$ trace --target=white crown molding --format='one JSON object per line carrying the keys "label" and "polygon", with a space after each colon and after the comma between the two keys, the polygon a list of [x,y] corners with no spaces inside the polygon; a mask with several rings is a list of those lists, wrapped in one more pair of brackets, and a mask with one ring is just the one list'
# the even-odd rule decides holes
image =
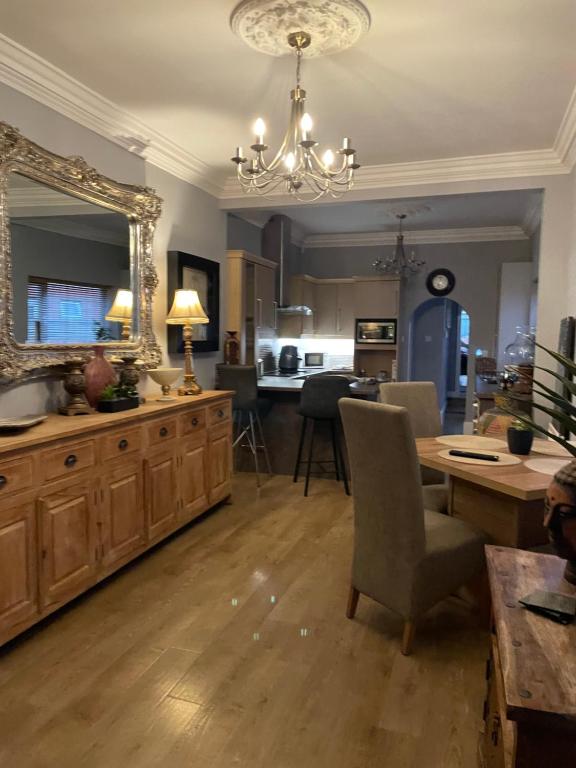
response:
{"label": "white crown molding", "polygon": [[569,103],[562,120],[554,145],[554,149],[560,160],[571,170],[576,163],[576,87],[573,92]]}
{"label": "white crown molding", "polygon": [[542,209],[542,200],[539,198],[532,201],[525,214],[522,224],[522,228],[528,236],[532,236],[540,224],[541,223]]}
{"label": "white crown molding", "polygon": [[[500,241],[525,240],[529,238],[520,226],[501,226],[499,227],[487,227],[405,231],[405,245],[445,243],[489,242]],[[396,232],[366,232],[363,233],[317,234],[307,236],[304,241],[304,248],[321,248],[393,245],[396,241]]]}
{"label": "white crown molding", "polygon": [[222,188],[212,180],[213,169],[174,142],[117,105],[26,48],[0,34],[0,81],[130,151],[142,156],[154,165],[183,180],[193,184],[217,197]]}
{"label": "white crown molding", "polygon": [[[119,106],[21,45],[0,34],[0,81],[145,159],[152,164],[181,179],[188,182],[221,199],[223,209],[270,206],[264,199],[242,195],[235,176],[230,176],[222,183],[219,172],[170,139]],[[354,190],[360,196],[393,187],[507,178],[568,174],[576,161],[576,89],[562,122],[553,148],[528,151],[369,166],[364,166],[357,172]],[[279,192],[272,196],[276,203],[295,203],[290,197]]]}

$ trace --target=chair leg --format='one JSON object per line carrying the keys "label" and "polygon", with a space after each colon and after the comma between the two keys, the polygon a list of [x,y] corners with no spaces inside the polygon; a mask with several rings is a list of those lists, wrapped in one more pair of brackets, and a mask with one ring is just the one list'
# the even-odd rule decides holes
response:
{"label": "chair leg", "polygon": [[353,585],[350,588],[347,606],[346,613],[346,617],[349,619],[353,619],[355,615],[358,603],[360,593]]}
{"label": "chair leg", "polygon": [[412,654],[412,649],[415,632],[415,625],[414,621],[406,621],[404,626],[401,651],[404,656],[408,656]]}
{"label": "chair leg", "polygon": [[256,479],[257,487],[260,487],[258,453],[256,435],[254,427],[254,417],[252,411],[249,412],[250,436],[252,447],[252,451],[254,456]]}
{"label": "chair leg", "polygon": [[304,416],[303,418],[300,437],[298,450],[296,462],[294,470],[293,482],[297,482],[299,475],[299,470],[301,462],[304,443],[307,424],[307,417]]}
{"label": "chair leg", "polygon": [[335,423],[333,419],[331,419],[330,422],[333,453],[335,469],[336,479],[338,481],[340,480],[339,461],[337,447],[337,442],[335,428]]}
{"label": "chair leg", "polygon": [[340,461],[341,471],[343,479],[345,490],[346,495],[350,495],[346,466],[342,450],[342,446],[340,436],[335,429],[336,443]]}
{"label": "chair leg", "polygon": [[256,410],[255,415],[256,422],[259,430],[262,446],[264,452],[265,460],[267,466],[268,474],[273,475],[268,451],[264,435],[262,422],[260,416]]}
{"label": "chair leg", "polygon": [[312,431],[309,446],[307,465],[306,478],[305,483],[304,496],[308,496],[308,490],[311,470],[313,454],[314,439],[315,435],[316,425],[316,421],[314,418],[312,421]]}

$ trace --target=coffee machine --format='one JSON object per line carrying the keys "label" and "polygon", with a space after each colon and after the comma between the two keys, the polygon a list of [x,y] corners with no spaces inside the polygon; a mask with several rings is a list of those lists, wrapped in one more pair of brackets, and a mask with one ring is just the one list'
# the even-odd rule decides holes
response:
{"label": "coffee machine", "polygon": [[293,345],[286,345],[282,347],[279,360],[279,368],[281,373],[296,373],[298,370],[298,364],[301,359],[298,355],[298,348]]}

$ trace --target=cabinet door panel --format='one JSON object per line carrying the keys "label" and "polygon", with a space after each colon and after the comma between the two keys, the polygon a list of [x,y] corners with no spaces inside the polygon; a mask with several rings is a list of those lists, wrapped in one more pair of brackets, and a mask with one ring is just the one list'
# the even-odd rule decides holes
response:
{"label": "cabinet door panel", "polygon": [[209,457],[208,455],[209,467],[208,475],[209,481],[209,500],[211,504],[230,495],[231,489],[231,435],[229,427],[221,427],[213,428],[210,433],[208,447]]}
{"label": "cabinet door panel", "polygon": [[275,309],[276,295],[276,280],[275,269],[261,265],[256,265],[255,277],[256,283],[256,325],[259,327],[276,328],[276,313]]}
{"label": "cabinet door panel", "polygon": [[181,516],[183,520],[190,520],[205,511],[208,505],[207,468],[207,447],[205,441],[198,445],[198,441],[189,441],[184,444],[180,469],[181,492],[182,504]]}
{"label": "cabinet door panel", "polygon": [[149,539],[153,540],[162,536],[174,529],[177,523],[177,507],[176,454],[174,450],[170,449],[153,455],[146,461],[146,503],[148,534]]}
{"label": "cabinet door panel", "polygon": [[0,514],[0,635],[21,622],[35,615],[38,610],[37,592],[36,537],[35,507],[34,501],[2,510]]}
{"label": "cabinet door panel", "polygon": [[337,326],[337,284],[322,284],[320,283],[316,285],[316,310],[315,333],[321,335],[335,335]]}
{"label": "cabinet door panel", "polygon": [[86,588],[94,581],[96,553],[94,490],[92,483],[87,482],[75,485],[47,494],[39,499],[41,522],[42,551],[41,590],[42,602],[44,606],[68,599],[78,592]]}
{"label": "cabinet door panel", "polygon": [[348,283],[338,283],[337,288],[337,334],[347,338],[354,338],[355,330],[355,312],[354,289],[354,282]]}
{"label": "cabinet door panel", "polygon": [[398,316],[399,306],[399,280],[356,280],[354,287],[355,318],[394,318]]}
{"label": "cabinet door panel", "polygon": [[102,564],[108,570],[117,562],[145,544],[145,512],[142,485],[142,470],[140,460],[120,463],[104,480],[104,502],[101,514]]}

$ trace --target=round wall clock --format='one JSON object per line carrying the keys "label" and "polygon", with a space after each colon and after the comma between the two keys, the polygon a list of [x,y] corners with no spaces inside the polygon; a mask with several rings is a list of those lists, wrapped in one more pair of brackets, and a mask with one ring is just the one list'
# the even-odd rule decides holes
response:
{"label": "round wall clock", "polygon": [[447,269],[440,268],[429,273],[426,280],[426,285],[428,290],[432,295],[441,297],[450,294],[454,288],[456,280],[452,272]]}

